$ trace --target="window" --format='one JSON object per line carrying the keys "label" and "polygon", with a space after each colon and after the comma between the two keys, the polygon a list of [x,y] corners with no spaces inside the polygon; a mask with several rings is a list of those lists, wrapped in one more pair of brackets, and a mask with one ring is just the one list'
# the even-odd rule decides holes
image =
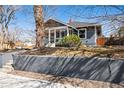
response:
{"label": "window", "polygon": [[73,34],[78,35],[78,31],[73,29],[72,33],[73,31]]}
{"label": "window", "polygon": [[86,38],[86,29],[79,29],[79,37],[82,38]]}
{"label": "window", "polygon": [[60,30],[56,30],[56,42],[58,42],[59,41],[61,36],[60,37],[60,33],[61,35]]}
{"label": "window", "polygon": [[56,31],[56,38],[59,38],[60,36],[59,31]]}
{"label": "window", "polygon": [[67,36],[67,32],[68,31],[64,30],[61,32],[62,38],[65,36]]}

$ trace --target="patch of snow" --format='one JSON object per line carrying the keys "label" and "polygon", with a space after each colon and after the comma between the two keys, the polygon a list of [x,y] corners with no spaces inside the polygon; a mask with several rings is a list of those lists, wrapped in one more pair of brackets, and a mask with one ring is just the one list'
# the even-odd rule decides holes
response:
{"label": "patch of snow", "polygon": [[0,72],[0,88],[74,88],[74,87],[70,85],[66,85],[57,83],[49,82],[51,81],[42,80],[38,80],[30,78],[18,76],[4,73],[2,72]]}

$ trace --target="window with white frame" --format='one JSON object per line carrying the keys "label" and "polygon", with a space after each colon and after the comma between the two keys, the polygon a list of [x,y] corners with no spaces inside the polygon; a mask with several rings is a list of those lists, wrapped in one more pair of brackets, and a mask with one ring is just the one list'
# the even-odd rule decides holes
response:
{"label": "window with white frame", "polygon": [[65,36],[67,36],[67,30],[62,30],[61,33],[62,38]]}
{"label": "window with white frame", "polygon": [[58,30],[56,30],[56,42],[58,42],[60,38],[60,31]]}
{"label": "window with white frame", "polygon": [[79,37],[83,39],[86,39],[86,29],[79,29]]}

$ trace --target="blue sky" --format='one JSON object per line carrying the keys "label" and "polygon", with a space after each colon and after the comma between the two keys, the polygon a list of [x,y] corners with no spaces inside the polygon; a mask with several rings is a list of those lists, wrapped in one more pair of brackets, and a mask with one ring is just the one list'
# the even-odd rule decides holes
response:
{"label": "blue sky", "polygon": [[[44,13],[49,16],[46,18],[48,19],[49,17],[54,18],[60,20],[67,23],[71,17],[72,22],[73,21],[90,22],[97,22],[100,20],[92,19],[88,19],[88,17],[101,16],[110,15],[122,13],[122,9],[124,9],[124,6],[119,6],[118,5],[119,9],[115,7],[111,7],[97,6],[98,7],[94,6],[45,6],[43,7],[47,7],[47,12]],[[15,24],[11,24],[11,27],[16,27],[27,30],[33,30],[35,29],[33,13],[33,6],[29,5],[25,6],[20,6],[20,10],[16,12],[16,19],[13,23]],[[103,25],[103,32],[106,36],[109,32],[110,28],[109,29],[110,25],[109,23],[109,26],[105,25]],[[101,24],[106,23],[101,21],[99,23]]]}

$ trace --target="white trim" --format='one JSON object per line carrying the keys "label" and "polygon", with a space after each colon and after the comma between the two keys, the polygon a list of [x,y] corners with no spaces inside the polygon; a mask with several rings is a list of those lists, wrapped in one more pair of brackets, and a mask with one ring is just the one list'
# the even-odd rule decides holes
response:
{"label": "white trim", "polygon": [[56,30],[54,30],[54,43],[56,43]]}
{"label": "white trim", "polygon": [[67,36],[69,36],[69,29],[67,25]]}
{"label": "white trim", "polygon": [[97,38],[97,32],[96,25],[94,29],[95,31],[95,45],[97,45],[97,40],[96,42]]}
{"label": "white trim", "polygon": [[62,33],[61,35],[62,30],[60,30],[59,35],[60,33],[59,38],[60,40],[62,37]]}
{"label": "white trim", "polygon": [[78,37],[79,35],[79,29],[78,31]]}
{"label": "white trim", "polygon": [[51,36],[50,29],[48,30],[49,32],[49,36],[48,34],[49,42],[50,44],[51,38],[50,40]]}
{"label": "white trim", "polygon": [[62,26],[58,27],[51,27],[44,29],[47,30],[52,30],[63,29],[67,29],[67,26]]}

